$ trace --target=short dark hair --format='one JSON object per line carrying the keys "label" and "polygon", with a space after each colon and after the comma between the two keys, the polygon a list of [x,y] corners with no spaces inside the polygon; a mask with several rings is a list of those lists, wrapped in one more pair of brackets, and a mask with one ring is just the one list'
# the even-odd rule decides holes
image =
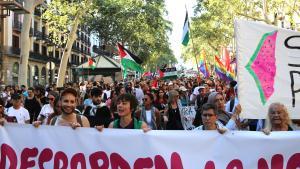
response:
{"label": "short dark hair", "polygon": [[20,100],[21,99],[21,95],[17,93],[16,93],[12,95],[11,98],[13,100]]}
{"label": "short dark hair", "polygon": [[95,87],[91,90],[91,94],[92,98],[94,96],[101,96],[102,94],[102,90],[100,88],[96,87]]}
{"label": "short dark hair", "polygon": [[29,87],[28,90],[32,90],[33,92],[34,88],[33,87]]}
{"label": "short dark hair", "polygon": [[148,93],[144,94],[148,96],[149,97],[150,97],[151,100],[154,101],[154,97],[152,93]]}
{"label": "short dark hair", "polygon": [[70,94],[74,95],[73,96],[77,98],[78,95],[76,90],[72,88],[66,88],[68,89],[63,90],[61,94],[61,98],[60,96],[61,100],[63,96],[69,93]]}
{"label": "short dark hair", "polygon": [[130,109],[132,110],[136,110],[136,109],[138,105],[138,101],[134,95],[126,93],[127,94],[122,94],[117,98],[117,102],[124,101],[129,101],[130,103]]}
{"label": "short dark hair", "polygon": [[206,111],[212,109],[214,113],[215,115],[217,111],[216,110],[216,106],[213,104],[209,103],[205,103],[202,107],[202,111]]}

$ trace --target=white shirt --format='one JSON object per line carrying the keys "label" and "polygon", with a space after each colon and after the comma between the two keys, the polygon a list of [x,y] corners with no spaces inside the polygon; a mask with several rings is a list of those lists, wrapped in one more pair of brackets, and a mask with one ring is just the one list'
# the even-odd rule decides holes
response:
{"label": "white shirt", "polygon": [[[227,129],[221,122],[217,120],[216,122],[217,128],[220,128],[218,129],[223,128]],[[200,126],[192,130],[204,130],[203,125]]]}
{"label": "white shirt", "polygon": [[18,124],[25,124],[25,121],[30,120],[30,118],[28,110],[23,107],[21,107],[18,109],[16,109],[12,107],[8,108],[7,116],[8,114],[8,116],[12,116],[16,117]]}
{"label": "white shirt", "polygon": [[149,125],[151,123],[152,111],[150,110],[146,110],[146,121]]}
{"label": "white shirt", "polygon": [[111,91],[111,90],[104,90],[103,94],[104,93],[105,93],[108,99],[109,97],[110,99]]}
{"label": "white shirt", "polygon": [[144,94],[142,89],[140,88],[134,88],[135,95],[140,105],[143,103]]}
{"label": "white shirt", "polygon": [[228,101],[225,105],[225,111],[232,115],[234,113],[235,109],[235,108],[239,103],[238,99],[236,98],[238,97],[235,97],[234,104],[232,111],[230,111],[230,102],[231,100]]}
{"label": "white shirt", "polygon": [[40,118],[42,116],[46,117],[45,118],[43,122],[43,124],[46,124],[48,118],[50,114],[52,114],[54,111],[52,107],[51,108],[50,104],[47,104],[43,106],[40,112],[39,117]]}

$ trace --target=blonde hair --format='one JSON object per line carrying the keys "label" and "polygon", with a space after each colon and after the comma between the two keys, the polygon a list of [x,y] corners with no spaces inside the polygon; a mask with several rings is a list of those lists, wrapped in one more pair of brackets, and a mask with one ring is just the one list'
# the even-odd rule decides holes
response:
{"label": "blonde hair", "polygon": [[291,123],[290,116],[289,118],[289,113],[285,105],[281,103],[277,102],[270,104],[269,108],[268,109],[268,113],[266,119],[265,128],[269,130],[270,132],[272,128],[271,118],[270,120],[270,114],[274,108],[276,106],[277,106],[281,109],[279,110],[282,110],[284,114],[283,124],[288,125],[288,127]]}

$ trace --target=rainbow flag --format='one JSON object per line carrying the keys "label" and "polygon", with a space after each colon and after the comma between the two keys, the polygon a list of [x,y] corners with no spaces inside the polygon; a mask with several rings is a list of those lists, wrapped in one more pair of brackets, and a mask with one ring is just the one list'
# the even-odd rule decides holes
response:
{"label": "rainbow flag", "polygon": [[231,81],[235,79],[235,75],[234,72],[230,71],[227,71],[226,67],[225,66],[217,56],[215,56],[215,71],[216,73],[219,77],[220,78],[226,81]]}
{"label": "rainbow flag", "polygon": [[210,77],[210,74],[207,66],[206,61],[205,51],[203,49],[201,52],[199,63],[199,70],[204,76],[206,78]]}

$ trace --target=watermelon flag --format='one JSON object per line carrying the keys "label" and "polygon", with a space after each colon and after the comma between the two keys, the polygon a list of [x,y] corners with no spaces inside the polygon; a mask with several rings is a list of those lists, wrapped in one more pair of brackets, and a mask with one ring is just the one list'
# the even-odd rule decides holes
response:
{"label": "watermelon flag", "polygon": [[206,62],[205,52],[203,49],[201,52],[199,66],[200,64],[199,68],[200,72],[202,72],[205,78],[208,78],[210,76],[208,68]]}
{"label": "watermelon flag", "polygon": [[96,64],[94,58],[90,57],[88,60],[88,64],[90,68],[92,68],[93,71],[96,67]]}
{"label": "watermelon flag", "polygon": [[[263,35],[260,40],[254,53],[250,59],[247,65],[245,66],[254,79],[256,83],[258,89],[260,93],[260,97],[263,104],[265,104],[268,99],[273,95],[274,91],[274,83],[276,72],[276,63],[275,52],[277,35],[278,31],[271,31],[273,32],[268,32]],[[268,73],[270,74],[265,74],[266,71],[270,72]]]}
{"label": "watermelon flag", "polygon": [[121,57],[121,65],[122,65],[124,70],[124,74],[122,75],[126,75],[127,69],[132,69],[130,70],[136,71],[142,73],[143,71],[143,69],[140,64],[142,64],[142,60],[135,55],[130,52],[129,50],[125,49],[122,45],[118,43],[117,45],[118,45],[119,56]]}
{"label": "watermelon flag", "polygon": [[228,72],[228,74],[226,68],[223,64],[220,59],[216,56],[215,57],[215,71],[216,73],[219,77],[220,78],[226,81],[232,81],[234,79],[234,75],[233,72]]}
{"label": "watermelon flag", "polygon": [[186,10],[186,15],[183,28],[182,43],[184,46],[188,46],[187,45],[189,41],[189,24],[188,17],[188,13]]}

